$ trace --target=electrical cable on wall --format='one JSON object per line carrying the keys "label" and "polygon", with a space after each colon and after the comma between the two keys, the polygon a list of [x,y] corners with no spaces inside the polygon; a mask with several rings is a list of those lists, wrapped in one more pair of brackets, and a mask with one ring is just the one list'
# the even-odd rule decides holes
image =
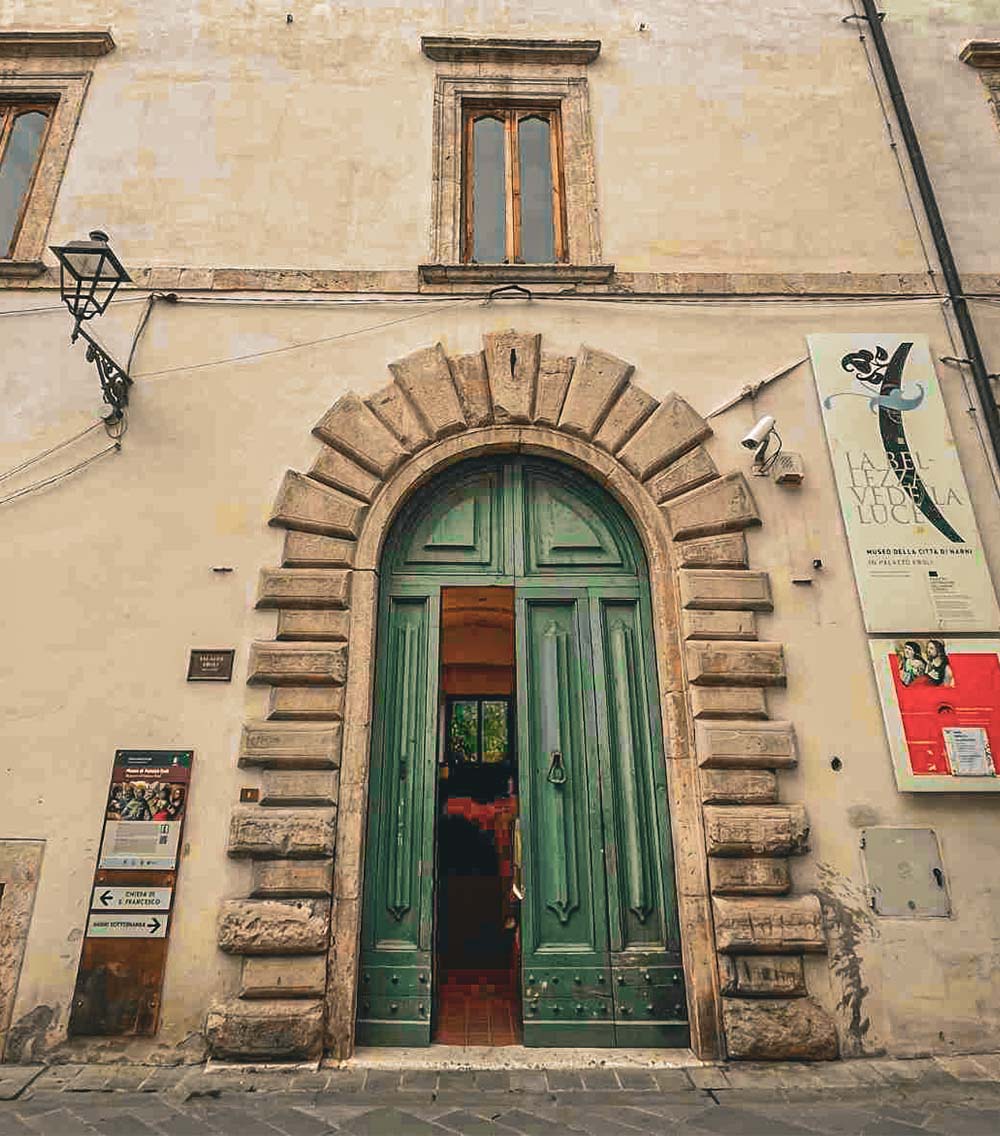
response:
{"label": "electrical cable on wall", "polygon": [[[128,428],[127,410],[123,410],[118,418],[102,418],[71,437],[24,461],[0,475],[0,483],[37,464],[53,454],[64,449],[103,426],[112,444],[64,470],[14,491],[0,498],[0,506],[34,492],[58,483],[109,454],[121,452],[122,442]],[[148,295],[129,302],[137,302],[140,298],[145,306],[132,336],[126,369],[131,366],[141,337],[148,323],[155,301],[165,296],[161,293],[153,292]]]}

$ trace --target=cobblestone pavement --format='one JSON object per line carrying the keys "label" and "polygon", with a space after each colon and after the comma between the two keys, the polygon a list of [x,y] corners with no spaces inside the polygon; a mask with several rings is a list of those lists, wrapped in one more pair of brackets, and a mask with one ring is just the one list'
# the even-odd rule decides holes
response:
{"label": "cobblestone pavement", "polygon": [[0,1066],[0,1136],[211,1136],[322,1136],[341,1132],[355,1136],[636,1136],[681,1133],[693,1136],[816,1136],[820,1134],[971,1136],[1000,1134],[1000,1055],[930,1060],[845,1062],[820,1066],[794,1065],[703,1067],[685,1069],[591,1068],[580,1070],[459,1071],[360,1069],[260,1072],[121,1065]]}

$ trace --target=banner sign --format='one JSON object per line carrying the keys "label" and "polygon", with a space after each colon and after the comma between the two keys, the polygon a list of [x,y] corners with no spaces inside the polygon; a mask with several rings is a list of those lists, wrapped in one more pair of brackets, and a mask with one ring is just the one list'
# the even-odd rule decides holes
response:
{"label": "banner sign", "polygon": [[131,751],[118,750],[116,754],[106,811],[98,868],[124,870],[175,869],[190,776],[191,754],[187,752]]}
{"label": "banner sign", "polygon": [[90,906],[69,1020],[70,1036],[152,1036],[157,1029],[182,838],[194,755],[192,750],[116,750],[104,809],[99,858],[90,893]]}
{"label": "banner sign", "polygon": [[930,354],[927,337],[919,334],[810,334],[808,341],[838,493],[867,630],[876,633],[927,633],[998,632],[1000,615],[965,481]]}
{"label": "banner sign", "polygon": [[1000,650],[1000,639],[921,638],[871,639],[869,643],[892,754],[898,789],[910,791],[1000,791]]}
{"label": "banner sign", "polygon": [[88,938],[120,938],[137,939],[165,938],[167,921],[164,915],[134,913],[130,914],[100,915],[94,914],[90,915],[86,933]]}

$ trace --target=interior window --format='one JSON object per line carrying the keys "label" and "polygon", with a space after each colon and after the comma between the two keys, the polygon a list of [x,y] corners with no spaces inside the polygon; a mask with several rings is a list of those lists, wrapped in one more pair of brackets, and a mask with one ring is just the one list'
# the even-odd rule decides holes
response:
{"label": "interior window", "polygon": [[51,108],[0,103],[0,257],[11,256],[37,167],[49,121]]}
{"label": "interior window", "polygon": [[450,765],[486,764],[499,765],[510,762],[510,700],[506,698],[488,697],[484,698],[450,698],[446,710],[446,756]]}
{"label": "interior window", "polygon": [[466,107],[465,135],[463,260],[476,263],[554,263],[565,259],[565,227],[562,204],[561,134],[558,108],[508,106]]}

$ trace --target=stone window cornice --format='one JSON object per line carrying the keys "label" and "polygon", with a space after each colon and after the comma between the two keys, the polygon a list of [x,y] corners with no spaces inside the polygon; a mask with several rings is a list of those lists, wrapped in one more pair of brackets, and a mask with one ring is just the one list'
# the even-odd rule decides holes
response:
{"label": "stone window cornice", "polygon": [[422,52],[430,59],[441,62],[557,65],[562,64],[588,64],[598,57],[601,47],[600,40],[552,39],[517,39],[482,37],[424,36],[420,38]]}

